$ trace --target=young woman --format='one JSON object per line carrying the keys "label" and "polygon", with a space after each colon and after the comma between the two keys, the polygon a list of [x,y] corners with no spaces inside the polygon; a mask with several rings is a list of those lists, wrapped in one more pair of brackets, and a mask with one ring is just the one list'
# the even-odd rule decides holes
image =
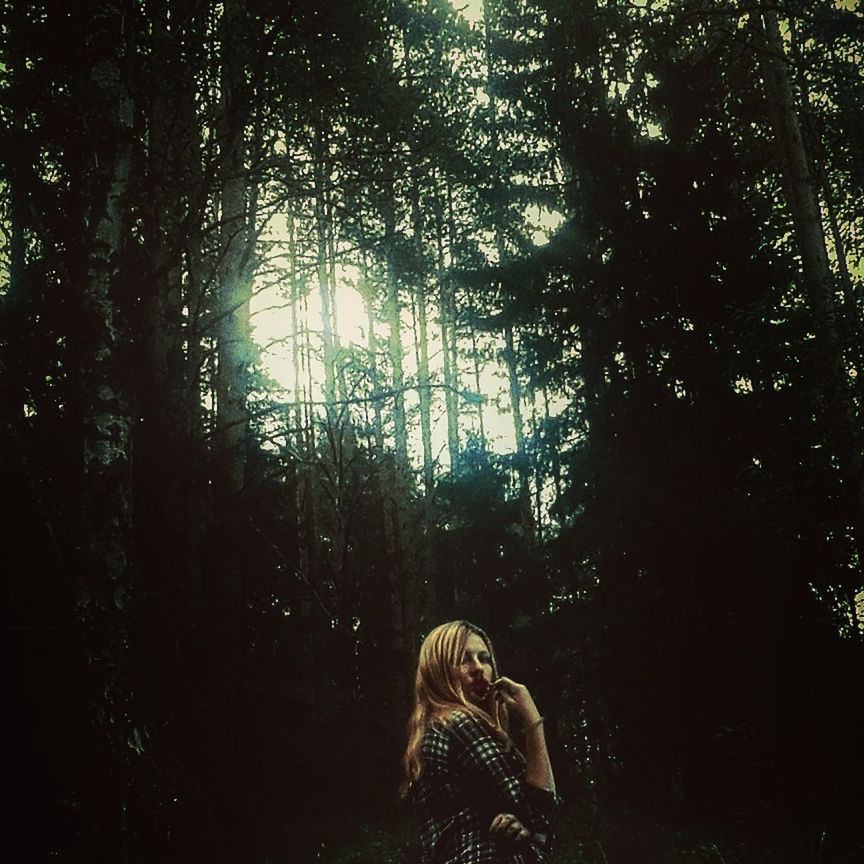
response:
{"label": "young woman", "polygon": [[[421,824],[422,864],[544,864],[548,859],[552,836],[552,821],[558,800],[544,736],[543,720],[526,686],[498,675],[492,644],[482,630],[466,621],[451,621],[432,630],[421,645],[416,677],[415,704],[409,723],[402,795],[412,799]],[[515,746],[508,731],[511,721],[524,737],[524,756]]]}

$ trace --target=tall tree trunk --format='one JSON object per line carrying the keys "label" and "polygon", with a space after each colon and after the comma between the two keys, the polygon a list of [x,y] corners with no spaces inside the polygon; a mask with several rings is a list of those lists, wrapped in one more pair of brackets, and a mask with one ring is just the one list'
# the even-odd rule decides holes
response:
{"label": "tall tree trunk", "polygon": [[[436,244],[437,254],[439,322],[442,345],[442,357],[447,431],[448,453],[452,470],[456,468],[459,458],[458,391],[458,366],[455,362],[455,324],[453,313],[453,290],[450,272],[452,265],[452,246],[448,245],[450,253],[449,268],[445,260],[444,241],[444,222],[443,213],[439,213],[436,223]],[[448,184],[448,197],[451,192]]]}
{"label": "tall tree trunk", "polygon": [[331,317],[331,327],[333,338],[334,373],[337,395],[343,406],[342,413],[347,410],[348,389],[345,377],[344,363],[339,362],[341,347],[339,331],[336,260],[337,247],[335,218],[332,200],[332,191],[329,187],[331,170],[329,164],[329,152],[325,150],[325,157],[328,161],[326,171],[326,183],[324,191],[327,235],[328,279]]}
{"label": "tall tree trunk", "polygon": [[820,368],[821,393],[817,397],[827,440],[832,441],[838,453],[859,559],[864,561],[864,465],[861,454],[855,404],[844,362],[842,341],[838,332],[834,281],[828,258],[820,210],[816,176],[807,157],[776,11],[767,10],[762,13],[766,48],[763,65],[768,96],[774,108],[775,135],[781,153],[786,194],[801,257],[803,283],[812,313]]}
{"label": "tall tree trunk", "polygon": [[505,346],[502,354],[508,374],[509,391],[511,411],[513,422],[517,461],[517,469],[520,487],[520,495],[523,503],[530,502],[529,481],[529,471],[525,446],[524,427],[524,420],[522,412],[523,394],[518,372],[513,326],[508,322],[504,328],[504,340]]}
{"label": "tall tree trunk", "polygon": [[[481,376],[482,371],[477,341],[476,329],[471,323],[470,328],[473,368],[479,438],[485,443],[485,427],[483,407],[484,399],[482,395]],[[453,326],[451,342],[452,357],[451,362],[454,373],[454,381],[458,393],[459,381],[459,366],[458,333],[456,326],[456,298],[452,289],[449,293],[449,316]],[[457,232],[452,185],[448,177],[447,186],[448,232],[448,246],[450,250],[450,263],[452,268],[453,262],[452,251],[456,242]],[[472,303],[469,296],[468,303],[470,312],[474,312]],[[471,319],[475,318],[472,313]]]}
{"label": "tall tree trunk", "polygon": [[218,581],[208,593],[210,612],[208,620],[215,745],[225,748],[224,777],[210,777],[211,790],[226,831],[226,855],[241,856],[244,843],[244,817],[238,796],[242,781],[238,733],[240,713],[240,671],[244,648],[242,633],[243,595],[243,500],[249,420],[247,405],[251,354],[250,311],[254,214],[248,213],[249,186],[245,135],[250,107],[241,48],[248,26],[244,4],[237,0],[224,0],[221,24],[221,116],[218,130],[220,199],[220,253],[216,318],[216,425],[214,439],[214,498],[218,552],[214,574]]}
{"label": "tall tree trunk", "polygon": [[223,12],[222,111],[219,133],[221,218],[220,223],[220,257],[218,277],[219,295],[216,318],[217,360],[216,387],[217,410],[216,425],[216,497],[225,515],[235,513],[243,487],[245,464],[244,451],[248,433],[247,395],[250,354],[250,270],[251,242],[247,217],[248,178],[246,164],[245,127],[249,109],[242,62],[234,37],[243,19],[242,8],[236,0],[227,0]]}
{"label": "tall tree trunk", "polygon": [[301,373],[302,356],[299,295],[301,286],[298,269],[296,227],[293,211],[289,210],[287,215],[288,227],[288,242],[291,319],[292,366],[294,390],[294,401],[293,414],[294,434],[289,436],[298,454],[303,452],[304,444]]}
{"label": "tall tree trunk", "polygon": [[174,714],[189,692],[189,682],[181,677],[187,667],[178,655],[195,638],[188,628],[198,601],[198,537],[202,515],[195,463],[200,441],[197,416],[201,401],[195,384],[195,399],[188,394],[198,379],[197,335],[190,334],[189,318],[193,310],[183,311],[190,300],[184,280],[185,237],[200,234],[200,226],[186,214],[204,195],[197,144],[201,134],[194,103],[196,62],[184,49],[191,22],[174,15],[176,3],[160,0],[148,7],[153,65],[150,87],[146,165],[149,193],[142,232],[149,266],[142,296],[140,325],[141,359],[137,373],[134,478],[136,538],[141,573],[139,617],[140,665],[146,678],[142,690],[157,697],[150,706],[159,722]]}
{"label": "tall tree trunk", "polygon": [[363,298],[367,315],[367,350],[369,357],[369,365],[372,387],[371,397],[373,408],[373,428],[375,451],[379,459],[383,455],[384,447],[384,439],[381,397],[380,392],[380,378],[377,359],[377,342],[375,331],[374,287],[371,282],[366,255],[364,251],[362,258],[361,267],[361,279],[360,292]]}
{"label": "tall tree trunk", "polygon": [[[533,460],[533,520],[537,533],[537,539],[542,542],[544,530],[543,509],[543,492],[546,480],[545,469],[545,460],[539,453]],[[532,438],[536,442],[540,442],[540,427],[538,419],[536,391],[531,389],[530,394],[531,416],[530,425]]]}
{"label": "tall tree trunk", "polygon": [[335,350],[333,326],[332,295],[329,280],[328,251],[328,234],[326,204],[326,184],[325,163],[327,146],[323,129],[323,119],[321,119],[315,132],[315,218],[317,249],[317,269],[321,315],[324,372],[325,376],[325,400],[328,419],[332,422],[335,418],[336,387],[335,380]]}
{"label": "tall tree trunk", "polygon": [[388,350],[391,368],[395,449],[394,459],[386,459],[380,474],[384,507],[384,527],[386,547],[387,581],[389,586],[387,676],[391,682],[394,706],[398,712],[406,701],[407,683],[405,661],[409,654],[411,624],[409,610],[416,571],[411,555],[410,537],[407,528],[406,505],[410,494],[411,482],[404,389],[404,350],[402,340],[399,280],[396,263],[396,234],[395,167],[392,163],[388,166],[387,187],[383,213],[386,262],[386,285],[385,314],[388,331]]}
{"label": "tall tree trunk", "polygon": [[304,350],[306,379],[305,383],[306,395],[305,403],[306,407],[306,421],[304,425],[306,434],[306,452],[310,457],[315,451],[316,443],[315,426],[314,396],[315,392],[312,365],[313,352],[309,322],[308,292],[303,294],[303,319],[306,323],[304,330]]}
{"label": "tall tree trunk", "polygon": [[404,352],[401,329],[401,306],[399,296],[399,284],[395,261],[396,226],[395,219],[395,205],[392,188],[385,205],[384,221],[385,225],[385,241],[387,261],[387,273],[386,316],[389,336],[388,341],[394,407],[393,411],[394,423],[395,449],[398,463],[406,471],[408,466],[407,429],[404,392]]}
{"label": "tall tree trunk", "polygon": [[[500,286],[505,317],[503,358],[507,369],[511,410],[516,448],[516,467],[519,484],[519,496],[525,522],[531,524],[531,504],[529,478],[529,468],[526,456],[524,436],[524,423],[522,413],[522,390],[518,372],[512,323],[508,319],[507,299],[503,282]],[[491,163],[495,166],[492,181],[497,192],[505,185],[500,171],[501,159],[498,124],[494,59],[492,51],[492,22],[488,0],[483,1],[484,16],[485,54],[487,69],[487,90],[489,97]],[[507,214],[496,213],[493,217],[499,268],[503,267],[507,257],[503,220]]]}
{"label": "tall tree trunk", "polygon": [[[415,295],[417,334],[416,342],[422,447],[423,451],[423,472],[424,484],[427,495],[431,493],[433,482],[433,462],[431,428],[431,408],[432,404],[429,365],[427,307],[425,277],[422,273],[418,278]],[[423,260],[423,220],[419,197],[419,170],[412,185],[412,217],[415,251],[418,262]]]}
{"label": "tall tree trunk", "polygon": [[91,66],[88,91],[81,103],[95,135],[88,168],[89,187],[97,191],[86,219],[92,230],[85,281],[80,288],[81,310],[79,354],[80,407],[83,421],[80,507],[75,566],[77,578],[77,617],[83,629],[88,705],[96,750],[102,752],[103,764],[90,765],[93,781],[89,796],[104,812],[97,818],[113,856],[120,861],[128,859],[126,821],[130,783],[130,742],[136,734],[130,649],[130,620],[133,598],[130,458],[132,422],[128,383],[123,377],[117,351],[123,337],[114,298],[124,265],[127,199],[132,162],[133,99],[128,87],[130,13],[123,3],[95,2],[80,12],[91,20],[91,35],[101,51]]}
{"label": "tall tree trunk", "polygon": [[[844,298],[844,313],[849,322],[853,322],[857,342],[861,343],[862,319],[861,301],[864,291],[859,285],[857,293],[852,282],[843,241],[837,217],[837,209],[828,172],[826,168],[828,158],[818,131],[806,84],[802,83],[800,98],[802,148],[807,162],[813,173],[814,193],[821,189]],[[790,54],[796,65],[801,65],[800,40],[794,21],[790,20]]]}
{"label": "tall tree trunk", "polygon": [[479,436],[481,441],[486,444],[485,428],[483,407],[484,401],[481,378],[482,368],[476,330],[472,324],[470,327],[472,351],[472,362],[474,382],[476,398],[476,404]]}
{"label": "tall tree trunk", "polygon": [[208,496],[203,459],[203,423],[202,408],[203,392],[202,379],[206,355],[202,345],[203,330],[202,326],[204,302],[203,257],[200,225],[196,225],[190,232],[185,251],[187,281],[185,293],[185,317],[184,322],[186,365],[189,374],[185,390],[185,436],[193,453],[189,472],[190,482],[187,488],[187,528],[185,540],[187,589],[186,594],[186,608],[190,629],[194,632],[200,623],[201,603],[201,539]]}
{"label": "tall tree trunk", "polygon": [[[550,468],[554,485],[555,497],[554,502],[557,504],[563,500],[563,494],[561,472],[561,450],[556,441],[554,447],[550,448],[551,460]],[[545,389],[543,391],[544,413],[547,429],[551,426],[551,416],[548,393]],[[559,527],[561,523],[559,516]],[[553,508],[553,513],[556,508]]]}

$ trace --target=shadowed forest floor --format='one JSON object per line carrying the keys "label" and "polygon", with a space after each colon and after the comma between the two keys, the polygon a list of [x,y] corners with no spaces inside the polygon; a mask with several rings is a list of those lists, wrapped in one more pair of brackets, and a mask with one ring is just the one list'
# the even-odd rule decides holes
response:
{"label": "shadowed forest floor", "polygon": [[[580,802],[565,803],[552,864],[730,864],[850,864],[864,860],[864,844],[852,818],[848,820],[847,836],[808,826],[764,822],[759,825],[740,823],[721,826],[680,826],[662,825],[634,814],[627,815],[615,825],[604,819],[588,798]],[[266,864],[304,864],[309,861],[324,864],[419,864],[413,822],[409,814],[382,807],[364,812],[344,813],[334,820],[330,830],[317,839],[317,849],[306,848],[303,859],[298,859],[289,815],[281,843],[283,849],[294,849],[291,854],[265,858]],[[279,822],[279,818],[272,818],[271,825]]]}

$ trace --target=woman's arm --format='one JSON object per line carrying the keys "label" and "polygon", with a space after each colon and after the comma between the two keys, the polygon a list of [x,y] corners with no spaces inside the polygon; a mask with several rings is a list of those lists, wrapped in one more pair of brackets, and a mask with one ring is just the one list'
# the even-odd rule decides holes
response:
{"label": "woman's arm", "polygon": [[511,709],[525,730],[526,765],[525,780],[532,785],[554,793],[556,788],[544,734],[543,720],[530,693],[525,685],[517,683],[508,678],[501,677],[491,685],[495,691]]}
{"label": "woman's arm", "polygon": [[[448,724],[449,732],[458,743],[456,762],[466,779],[472,778],[481,784],[477,789],[485,788],[493,792],[493,797],[487,800],[495,809],[489,810],[491,836],[532,845],[540,861],[547,861],[554,832],[553,825],[559,804],[559,800],[554,790],[529,781],[523,769],[518,771],[500,741],[492,736],[486,726],[470,713],[458,711],[453,713]],[[480,800],[486,800],[487,793],[480,792]],[[528,833],[523,837],[523,829]]]}

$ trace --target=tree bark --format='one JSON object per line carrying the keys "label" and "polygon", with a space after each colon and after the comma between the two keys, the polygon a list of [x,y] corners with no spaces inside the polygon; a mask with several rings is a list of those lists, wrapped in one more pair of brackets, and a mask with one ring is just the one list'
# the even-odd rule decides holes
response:
{"label": "tree bark", "polygon": [[864,466],[861,456],[855,404],[844,360],[844,347],[838,331],[834,281],[829,262],[821,216],[816,175],[807,156],[776,12],[768,9],[762,13],[765,43],[763,66],[768,95],[774,108],[773,116],[776,140],[782,159],[784,185],[800,254],[803,284],[811,310],[821,374],[821,391],[816,397],[827,439],[833,442],[838,455],[859,557],[864,560]]}
{"label": "tree bark", "polygon": [[[434,464],[432,450],[431,427],[431,413],[432,401],[429,364],[427,307],[425,277],[421,272],[418,278],[415,295],[416,308],[418,385],[423,456],[423,474],[425,490],[428,496],[431,492],[434,480],[433,476]],[[412,217],[415,251],[418,262],[423,259],[423,220],[419,197],[419,170],[412,185]]]}
{"label": "tree bark", "polygon": [[[442,356],[448,448],[451,470],[456,468],[459,458],[459,446],[458,402],[457,397],[459,384],[458,365],[455,361],[455,324],[453,312],[453,290],[448,266],[445,260],[444,241],[444,224],[443,213],[439,213],[436,225],[439,321],[442,346]],[[452,267],[452,246],[450,246],[450,267]],[[448,196],[450,191],[448,182]]]}
{"label": "tree bark", "polygon": [[244,483],[244,450],[248,432],[247,400],[250,335],[249,305],[251,296],[250,271],[251,245],[247,217],[247,181],[245,129],[249,106],[243,76],[242,60],[234,43],[235,28],[241,26],[242,10],[235,0],[224,3],[223,24],[222,93],[221,119],[219,131],[221,220],[220,225],[220,257],[218,277],[219,294],[216,321],[217,355],[216,391],[217,408],[216,427],[216,498],[224,513],[231,513],[237,505]]}
{"label": "tree bark", "polygon": [[375,291],[370,278],[365,252],[362,258],[360,292],[363,298],[367,315],[367,348],[372,389],[371,397],[373,409],[373,434],[375,451],[378,458],[382,456],[384,449],[384,439],[381,398],[380,393],[380,377],[377,359],[377,339],[375,333],[375,318],[374,299]]}
{"label": "tree bark", "polygon": [[149,7],[152,62],[146,160],[148,198],[141,210],[147,281],[141,292],[141,360],[137,371],[134,479],[136,539],[140,562],[142,599],[138,624],[142,642],[141,665],[148,678],[145,691],[161,695],[163,703],[150,706],[158,717],[172,716],[189,691],[188,682],[179,678],[185,668],[178,655],[194,637],[188,627],[197,617],[199,568],[197,560],[202,517],[196,460],[200,446],[199,337],[196,326],[199,302],[188,251],[189,235],[200,235],[200,218],[189,213],[206,194],[199,159],[200,128],[194,102],[196,62],[187,47],[195,16],[177,17],[175,2],[160,0]]}
{"label": "tree bark", "polygon": [[387,261],[387,273],[386,316],[389,335],[388,342],[394,405],[394,432],[397,461],[400,467],[407,470],[408,465],[407,428],[404,393],[404,353],[401,330],[401,306],[399,296],[398,276],[394,258],[396,237],[395,214],[395,204],[392,198],[393,193],[391,188],[385,207],[384,219],[385,225],[385,242]]}
{"label": "tree bark", "polygon": [[325,399],[328,418],[331,422],[335,419],[336,386],[335,379],[335,352],[331,288],[329,282],[328,251],[328,233],[325,191],[326,178],[325,171],[326,143],[321,119],[315,133],[315,217],[317,248],[317,268],[321,316],[324,373],[325,377]]}
{"label": "tree bark", "polygon": [[81,494],[75,563],[77,579],[77,619],[82,629],[90,721],[96,751],[102,753],[105,763],[93,772],[100,777],[90,790],[91,801],[106,811],[101,816],[108,846],[121,861],[128,855],[126,818],[130,772],[129,742],[135,736],[130,635],[130,618],[133,606],[131,481],[130,472],[132,420],[128,383],[121,374],[118,355],[122,326],[114,299],[125,265],[127,201],[132,162],[134,100],[129,89],[129,11],[123,3],[96,2],[81,12],[89,16],[94,41],[101,49],[90,70],[87,93],[81,98],[95,137],[87,168],[89,189],[97,190],[87,214],[87,225],[92,226],[85,280],[80,289],[81,312],[79,354],[80,407],[83,424],[81,463]]}
{"label": "tree bark", "polygon": [[514,333],[512,325],[507,323],[504,328],[504,341],[505,345],[502,354],[508,373],[509,392],[516,450],[517,466],[520,488],[520,496],[523,504],[527,504],[530,513],[530,497],[527,459],[524,432],[524,421],[522,411],[523,394],[517,366]]}
{"label": "tree bark", "polygon": [[289,210],[287,215],[288,225],[288,252],[290,264],[289,278],[290,286],[291,320],[292,364],[294,391],[294,401],[293,412],[294,434],[289,436],[289,440],[293,440],[295,449],[299,453],[303,452],[305,440],[303,429],[304,420],[302,406],[303,401],[301,379],[302,356],[299,295],[301,283],[299,279],[295,220],[293,211]]}
{"label": "tree bark", "polygon": [[220,214],[220,252],[216,314],[216,420],[213,461],[214,498],[217,557],[213,573],[215,581],[208,592],[207,640],[211,663],[210,691],[213,711],[213,745],[224,749],[223,777],[208,776],[208,784],[225,831],[225,856],[241,857],[245,846],[245,815],[242,811],[242,771],[238,735],[241,707],[241,665],[245,650],[242,621],[244,607],[243,550],[246,466],[249,426],[247,402],[251,356],[250,311],[254,213],[249,212],[250,189],[247,162],[246,129],[251,111],[241,48],[249,34],[245,6],[238,0],[225,0],[221,20],[221,115],[218,127]]}

